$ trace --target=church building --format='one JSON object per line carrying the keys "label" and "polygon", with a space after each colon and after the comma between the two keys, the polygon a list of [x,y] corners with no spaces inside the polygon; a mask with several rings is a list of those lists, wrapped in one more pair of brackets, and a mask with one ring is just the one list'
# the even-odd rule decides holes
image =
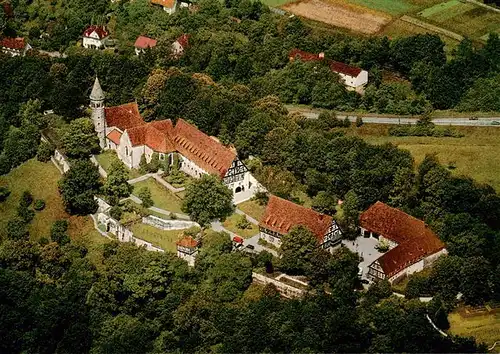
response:
{"label": "church building", "polygon": [[299,205],[271,194],[265,212],[259,223],[260,238],[278,247],[281,245],[281,238],[286,234],[290,232],[293,227],[301,225],[307,228],[314,234],[317,239],[319,246],[329,251],[331,251],[340,245],[342,233],[334,219],[330,216]]}
{"label": "church building", "polygon": [[198,178],[205,174],[212,174],[221,178],[226,186],[233,191],[233,202],[236,204],[252,198],[262,187],[239,158],[234,148],[225,146],[216,138],[207,135],[181,118],[175,124],[169,119],[149,122],[145,122],[139,112],[137,103],[129,103],[114,107],[105,107],[105,95],[96,77],[90,96],[90,106],[92,110],[92,120],[102,148],[115,150],[121,161],[130,168],[138,168],[142,157],[145,156],[147,162],[151,161],[153,153],[158,153],[159,159],[173,164],[175,160],[174,155],[178,157],[179,169],[192,177]]}

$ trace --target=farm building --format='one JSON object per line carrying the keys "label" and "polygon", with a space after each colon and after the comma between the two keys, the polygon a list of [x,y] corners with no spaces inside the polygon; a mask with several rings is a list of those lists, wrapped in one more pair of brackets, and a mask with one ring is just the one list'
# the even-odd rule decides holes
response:
{"label": "farm building", "polygon": [[184,34],[178,38],[177,39],[177,40],[172,43],[172,52],[174,57],[181,57],[189,45],[189,36],[188,34]]}
{"label": "farm building", "polygon": [[146,49],[155,47],[157,43],[157,40],[144,36],[139,36],[136,40],[134,46],[136,55],[138,55],[145,52]]}
{"label": "farm building", "polygon": [[327,63],[331,71],[339,75],[348,89],[357,91],[358,92],[362,92],[365,86],[368,82],[368,72],[360,68],[343,63],[328,59],[326,59],[324,53],[315,54],[303,51],[299,49],[293,49],[289,54],[289,61],[298,60],[305,61],[321,61],[326,60]]}
{"label": "farm building", "polygon": [[294,203],[290,201],[271,195],[263,216],[260,221],[259,225],[260,233],[260,238],[279,247],[281,244],[281,238],[290,231],[293,227],[301,225],[306,227],[316,236],[319,246],[330,251],[340,245],[342,232],[332,217]]}
{"label": "farm building", "polygon": [[190,236],[186,236],[176,242],[177,253],[177,257],[178,257],[187,261],[188,265],[194,266],[196,257],[198,253],[199,242]]}
{"label": "farm building", "polygon": [[13,38],[6,37],[0,40],[0,46],[3,53],[13,56],[24,56],[28,50],[33,48],[26,42],[24,38],[21,37]]}
{"label": "farm building", "polygon": [[105,107],[104,103],[105,97],[97,77],[90,95],[90,106],[92,110],[92,120],[102,148],[115,150],[120,160],[130,168],[138,168],[142,157],[145,156],[147,163],[151,161],[153,154],[157,153],[161,161],[168,161],[170,165],[176,164],[180,170],[193,177],[198,178],[205,174],[212,174],[221,178],[226,186],[233,191],[233,202],[238,203],[250,199],[262,188],[243,163],[239,159],[234,148],[224,146],[216,137],[210,137],[182,119],[178,119],[175,125],[170,119],[146,123],[142,118],[139,112],[137,103],[129,103],[113,107]]}
{"label": "farm building", "polygon": [[369,265],[368,278],[374,281],[385,279],[393,282],[403,277],[428,267],[440,256],[447,253],[444,243],[437,236],[424,222],[409,215],[398,209],[389,206],[381,202],[377,202],[360,215],[360,228],[362,236],[376,238],[380,243],[388,246],[389,250]]}
{"label": "farm building", "polygon": [[109,37],[109,33],[104,26],[91,25],[84,31],[83,36],[83,47],[93,49],[100,49],[104,48],[105,44],[105,40]]}

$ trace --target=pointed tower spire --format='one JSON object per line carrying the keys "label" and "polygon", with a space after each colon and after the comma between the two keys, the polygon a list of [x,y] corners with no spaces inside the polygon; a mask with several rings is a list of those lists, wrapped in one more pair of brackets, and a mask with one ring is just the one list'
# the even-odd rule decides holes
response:
{"label": "pointed tower spire", "polygon": [[90,95],[90,99],[94,101],[102,101],[106,98],[105,97],[104,93],[101,87],[98,79],[96,75],[96,78]]}

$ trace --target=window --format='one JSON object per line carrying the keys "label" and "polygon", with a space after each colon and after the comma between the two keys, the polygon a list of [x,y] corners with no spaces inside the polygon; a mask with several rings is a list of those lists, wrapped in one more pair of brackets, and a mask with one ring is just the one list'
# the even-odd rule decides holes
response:
{"label": "window", "polygon": [[125,149],[125,155],[127,155],[128,157],[129,153],[128,146],[126,146]]}
{"label": "window", "polygon": [[159,160],[164,161],[165,159],[165,155],[162,153],[160,153],[159,156]]}
{"label": "window", "polygon": [[238,193],[242,191],[242,189],[239,185],[235,190],[235,193]]}
{"label": "window", "polygon": [[252,185],[252,184],[249,180],[248,188],[250,189]]}

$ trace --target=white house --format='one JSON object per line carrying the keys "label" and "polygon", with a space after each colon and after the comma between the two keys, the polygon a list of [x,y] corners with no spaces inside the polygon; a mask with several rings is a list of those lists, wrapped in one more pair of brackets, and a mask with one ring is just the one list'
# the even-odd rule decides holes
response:
{"label": "white house", "polygon": [[177,257],[186,260],[189,266],[194,266],[196,257],[198,253],[199,243],[194,239],[190,236],[185,236],[185,237],[176,242],[177,253]]}
{"label": "white house", "polygon": [[381,202],[377,202],[359,216],[361,234],[365,237],[372,237],[387,245],[390,249],[369,265],[368,278],[373,281],[386,279],[391,283],[401,278],[429,267],[436,259],[447,252],[444,244],[432,230],[424,222],[409,215],[398,209],[389,206]]}
{"label": "white house", "polygon": [[175,13],[177,6],[177,0],[151,0],[151,3],[157,5],[162,6],[164,11],[165,11],[170,15],[174,13]]}
{"label": "white house", "polygon": [[298,59],[302,61],[321,61],[326,60],[329,67],[332,72],[336,73],[340,76],[348,90],[353,90],[362,93],[366,84],[368,83],[368,72],[360,68],[332,60],[326,59],[324,53],[315,54],[303,51],[299,49],[292,49],[289,54],[289,60],[292,61]]}
{"label": "white house", "polygon": [[21,37],[13,38],[6,37],[0,40],[0,47],[2,51],[6,54],[13,56],[24,56],[32,47],[26,42],[24,38]]}
{"label": "white house", "polygon": [[331,251],[340,245],[342,233],[336,222],[332,217],[294,203],[290,201],[271,195],[265,210],[265,212],[259,223],[260,238],[278,247],[281,245],[281,238],[290,231],[293,227],[301,225],[309,229],[316,237],[318,241],[318,246]]}
{"label": "white house", "polygon": [[198,178],[204,174],[212,174],[218,176],[234,194],[234,203],[240,203],[253,197],[262,187],[239,158],[234,148],[227,147],[222,144],[214,137],[210,137],[182,119],[178,119],[175,125],[170,119],[146,123],[142,118],[136,103],[130,103],[114,107],[104,107],[105,96],[96,77],[90,97],[90,104],[94,126],[102,148],[115,150],[119,158],[130,168],[138,168],[142,157],[145,156],[147,162],[151,161],[153,153],[158,153],[159,159],[173,164],[177,156],[180,170],[193,177]]}
{"label": "white house", "polygon": [[182,56],[189,45],[189,34],[184,34],[178,38],[177,39],[177,40],[172,43],[172,52],[173,56],[177,58]]}
{"label": "white house", "polygon": [[145,52],[146,49],[155,47],[157,43],[157,40],[144,36],[139,36],[136,40],[134,46],[136,55],[138,55]]}
{"label": "white house", "polygon": [[84,31],[83,36],[83,47],[93,49],[101,49],[105,47],[105,40],[109,38],[109,33],[104,26],[91,25]]}

